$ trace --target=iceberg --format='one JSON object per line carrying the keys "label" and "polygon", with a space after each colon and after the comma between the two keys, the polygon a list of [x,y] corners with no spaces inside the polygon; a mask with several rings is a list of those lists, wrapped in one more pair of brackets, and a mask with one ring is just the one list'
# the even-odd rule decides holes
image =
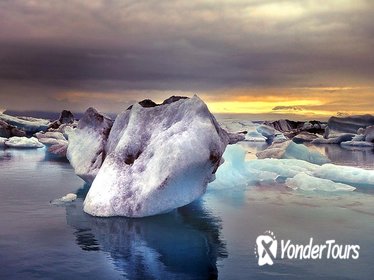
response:
{"label": "iceberg", "polygon": [[[356,133],[360,128],[365,128],[369,126],[374,125],[374,116],[368,114],[366,115],[360,115],[341,117],[336,117],[334,116],[329,119],[327,124],[329,128],[330,132],[352,133]],[[330,137],[329,135],[326,136]]]}
{"label": "iceberg", "polygon": [[366,128],[364,133],[365,139],[365,141],[370,142],[374,142],[374,125],[372,126],[370,126]]}
{"label": "iceberg", "polygon": [[0,114],[0,121],[6,122],[6,123],[15,127],[25,132],[27,133],[25,134],[31,135],[37,132],[41,131],[45,131],[48,129],[50,122],[49,120],[35,118],[27,117],[16,117],[4,114]]}
{"label": "iceberg", "polygon": [[[155,215],[168,212],[174,209],[188,204],[198,198],[205,192],[207,184],[216,178],[214,174],[221,162],[221,157],[230,139],[228,133],[221,128],[202,100],[195,96],[189,99],[179,99],[159,105],[155,104],[144,107],[140,104],[135,104],[117,117],[110,132],[105,151],[107,155],[95,178],[84,202],[84,211],[89,214],[102,217],[115,216],[140,217]],[[70,148],[70,134],[69,136],[68,156]]]}
{"label": "iceberg", "polygon": [[292,138],[292,139],[295,143],[299,143],[310,142],[314,140],[319,138],[316,134],[305,131],[303,131]]}
{"label": "iceberg", "polygon": [[335,136],[327,139],[323,138],[318,138],[312,141],[311,143],[314,144],[339,144],[343,142],[350,141],[355,137],[355,134],[349,133],[342,133],[338,135],[339,136],[333,135]]}
{"label": "iceberg", "polygon": [[106,154],[105,148],[110,130],[113,124],[112,120],[96,111],[94,108],[88,108],[84,115],[79,121],[76,129],[68,131],[68,145],[66,155],[77,175],[87,182],[91,183],[96,176],[105,158]]}
{"label": "iceberg", "polygon": [[20,137],[14,136],[5,141],[5,145],[8,147],[15,148],[40,148],[44,147],[44,145],[38,141],[38,139],[34,137],[29,138],[25,137]]}
{"label": "iceberg", "polygon": [[275,135],[275,129],[269,126],[265,125],[261,125],[256,128],[256,129],[258,133],[259,133],[267,139],[267,140],[272,141]]}
{"label": "iceberg", "polygon": [[309,148],[302,144],[297,144],[291,140],[280,143],[275,143],[273,144],[263,151],[259,152],[256,154],[259,159],[269,158],[284,159],[297,159],[306,161],[311,163],[318,164],[322,164],[330,162],[329,159],[320,153]]}
{"label": "iceberg", "polygon": [[292,178],[288,178],[285,183],[288,187],[295,190],[299,189],[305,191],[324,191],[328,192],[343,191],[352,191],[356,189],[356,188],[349,185],[340,183],[336,183],[330,180],[314,177],[305,173],[301,172],[296,175]]}
{"label": "iceberg", "polygon": [[271,122],[264,122],[264,125],[270,126],[281,132],[287,132],[302,127],[303,123],[304,122],[299,122],[287,120],[286,119],[283,119],[279,120]]}

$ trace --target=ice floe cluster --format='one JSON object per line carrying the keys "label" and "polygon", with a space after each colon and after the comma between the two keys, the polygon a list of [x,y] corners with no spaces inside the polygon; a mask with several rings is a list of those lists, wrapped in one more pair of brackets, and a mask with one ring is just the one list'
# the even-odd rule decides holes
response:
{"label": "ice floe cluster", "polygon": [[42,148],[47,147],[46,152],[61,157],[66,157],[66,152],[68,144],[67,138],[68,138],[67,134],[77,125],[73,115],[70,111],[65,110],[62,111],[58,120],[54,121],[29,117],[18,117],[12,116],[2,113],[0,115],[0,147],[29,149]]}
{"label": "ice floe cluster", "polygon": [[[225,161],[216,173],[216,180],[209,185],[209,187],[216,188],[225,188],[228,186],[243,186],[254,185],[257,183],[264,183],[275,186],[280,185],[285,185],[294,190],[330,192],[335,191],[352,191],[361,186],[374,186],[374,171],[355,167],[341,166],[328,163],[322,164],[314,164],[306,160],[296,159],[299,156],[292,156],[292,158],[272,158],[249,160],[245,160],[245,150],[239,145],[228,146],[223,156]],[[303,153],[303,148],[299,149],[297,148],[295,153]],[[305,157],[301,154],[300,158]]]}

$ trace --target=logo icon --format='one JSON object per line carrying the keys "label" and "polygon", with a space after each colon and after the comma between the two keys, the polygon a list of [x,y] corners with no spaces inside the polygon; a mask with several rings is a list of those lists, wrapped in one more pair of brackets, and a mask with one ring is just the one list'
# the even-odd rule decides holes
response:
{"label": "logo icon", "polygon": [[278,243],[275,236],[273,232],[268,230],[269,231],[265,231],[263,235],[259,235],[256,240],[255,253],[258,259],[258,266],[262,266],[266,264],[271,265],[273,265],[273,261],[276,257],[277,253],[277,247]]}

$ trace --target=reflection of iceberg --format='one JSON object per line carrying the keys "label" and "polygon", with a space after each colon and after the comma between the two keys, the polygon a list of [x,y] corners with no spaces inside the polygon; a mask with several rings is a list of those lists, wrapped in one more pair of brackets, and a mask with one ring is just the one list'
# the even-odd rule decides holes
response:
{"label": "reflection of iceberg", "polygon": [[121,217],[101,218],[93,217],[83,213],[81,205],[77,205],[77,203],[66,207],[68,224],[76,229],[75,234],[78,245],[84,250],[101,250],[109,253],[115,267],[130,279],[173,279],[177,278],[190,279],[213,279],[217,277],[217,269],[216,264],[217,258],[225,257],[225,247],[219,237],[220,229],[220,221],[212,216],[197,202],[181,208],[169,214],[140,219],[134,219]]}

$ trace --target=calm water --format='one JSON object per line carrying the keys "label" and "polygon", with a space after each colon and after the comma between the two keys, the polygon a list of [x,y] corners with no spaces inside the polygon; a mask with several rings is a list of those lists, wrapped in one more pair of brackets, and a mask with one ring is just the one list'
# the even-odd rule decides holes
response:
{"label": "calm water", "polygon": [[[231,186],[220,190],[209,188],[206,194],[199,201],[168,214],[142,219],[112,218],[94,218],[82,212],[82,201],[88,187],[76,176],[67,162],[45,157],[45,150],[0,150],[0,279],[215,279],[265,279],[374,279],[374,194],[355,192],[344,195],[319,196],[302,194],[282,188],[273,188],[266,186],[249,186],[245,188],[235,188]],[[359,260],[277,260],[273,266],[258,267],[254,249],[256,237],[266,230],[273,230],[278,238],[289,239],[299,243],[307,243],[310,236],[321,243],[329,239],[335,239],[340,244],[359,244],[361,248]],[[362,152],[342,150],[329,147],[320,147],[335,162],[374,168],[372,151]],[[70,192],[76,192],[80,199],[66,206],[51,206],[49,201]],[[258,144],[247,146],[248,154],[251,158],[256,150],[265,148]]]}

